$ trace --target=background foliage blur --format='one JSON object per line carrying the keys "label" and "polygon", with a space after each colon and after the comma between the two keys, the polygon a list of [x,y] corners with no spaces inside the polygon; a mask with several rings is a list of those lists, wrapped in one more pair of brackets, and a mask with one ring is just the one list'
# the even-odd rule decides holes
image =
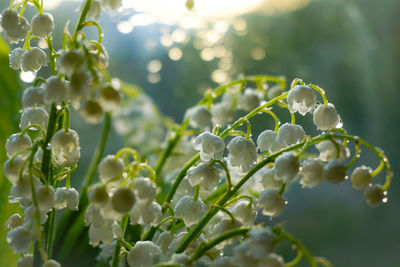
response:
{"label": "background foliage blur", "polygon": [[[196,103],[205,88],[218,86],[216,82],[242,75],[262,74],[285,75],[289,81],[297,77],[325,88],[330,101],[334,103],[344,122],[344,126],[350,133],[361,136],[384,150],[391,161],[395,176],[389,192],[389,202],[376,208],[367,207],[361,192],[353,190],[349,182],[334,186],[324,184],[312,190],[302,189],[298,186],[291,187],[287,194],[289,205],[279,220],[284,222],[288,231],[303,240],[313,254],[327,257],[337,266],[346,267],[400,266],[400,233],[398,229],[400,197],[400,184],[398,180],[400,155],[399,151],[400,143],[400,74],[400,33],[400,2],[396,0],[320,0],[316,1],[294,1],[287,11],[273,12],[268,3],[280,1],[266,1],[254,12],[241,15],[236,21],[242,22],[224,32],[216,45],[226,47],[230,53],[230,68],[226,67],[216,55],[206,54],[196,40],[202,37],[199,32],[187,31],[188,39],[169,46],[159,42],[167,31],[172,32],[176,27],[154,23],[128,30],[113,16],[102,15],[100,22],[104,27],[104,42],[110,57],[110,73],[122,80],[139,85],[154,101],[163,113],[180,121],[186,108]],[[28,86],[17,79],[18,74],[8,68],[8,47],[0,41],[0,161],[5,162],[4,144],[7,138],[18,126],[21,90]],[[72,127],[80,132],[83,156],[73,179],[78,180],[82,177],[96,143],[92,141],[97,137],[101,126],[87,126],[77,117],[73,117]],[[56,47],[60,47],[61,33],[67,19],[76,20],[77,14],[72,12],[79,6],[76,2],[66,2],[52,12],[56,20]],[[10,186],[1,173],[0,182],[0,224],[19,208],[6,202]],[[15,256],[6,244],[4,227],[0,226],[0,263],[15,264]],[[114,152],[122,146],[123,140],[113,132],[107,147],[108,152]],[[282,248],[282,254],[294,256],[290,248]],[[362,158],[369,164],[375,166],[375,162],[366,155]],[[271,126],[260,122],[257,126],[258,130]],[[8,6],[8,1],[1,1],[1,10]],[[214,72],[222,67],[222,76]],[[178,48],[171,57],[171,48]],[[127,18],[131,13],[123,13]],[[179,59],[179,50],[183,56]]]}

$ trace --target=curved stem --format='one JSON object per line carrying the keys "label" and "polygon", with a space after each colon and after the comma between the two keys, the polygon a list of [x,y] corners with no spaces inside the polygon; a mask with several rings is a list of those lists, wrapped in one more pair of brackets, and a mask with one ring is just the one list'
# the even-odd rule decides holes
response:
{"label": "curved stem", "polygon": [[278,132],[280,124],[279,118],[277,117],[275,113],[270,110],[272,109],[265,109],[261,111],[265,113],[266,113],[272,116],[274,120],[275,124],[275,126],[274,131],[277,132]]}
{"label": "curved stem", "polygon": [[77,37],[79,32],[82,28],[86,18],[86,16],[90,8],[91,4],[93,0],[86,0],[83,7],[78,23],[77,23],[75,31],[73,35],[73,42],[76,42]]}
{"label": "curved stem", "polygon": [[323,89],[316,85],[310,84],[308,86],[315,90],[320,94],[323,99],[324,106],[327,106],[328,103],[325,92]]}
{"label": "curved stem", "polygon": [[212,160],[209,165],[211,167],[214,163],[218,163],[221,167],[223,167],[224,170],[226,174],[226,184],[228,192],[230,189],[231,191],[232,184],[229,170],[224,162],[220,160]]}

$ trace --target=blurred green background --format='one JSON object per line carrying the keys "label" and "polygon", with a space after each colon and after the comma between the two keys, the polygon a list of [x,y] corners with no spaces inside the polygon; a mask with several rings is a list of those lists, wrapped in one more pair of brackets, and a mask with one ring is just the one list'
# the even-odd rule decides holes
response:
{"label": "blurred green background", "polygon": [[[231,76],[259,74],[285,75],[289,81],[297,77],[325,88],[329,100],[334,103],[344,122],[344,128],[354,135],[358,135],[383,149],[391,161],[395,176],[390,190],[388,203],[375,208],[368,207],[361,192],[353,190],[349,182],[334,186],[324,184],[312,190],[304,190],[297,186],[291,187],[287,194],[289,205],[279,220],[283,220],[288,231],[301,239],[314,255],[326,256],[338,267],[395,267],[400,266],[400,230],[398,230],[400,197],[400,184],[397,178],[400,171],[398,163],[400,159],[400,87],[400,0],[321,0],[311,2],[303,7],[289,12],[270,13],[267,6],[260,11],[242,15],[247,23],[246,35],[239,35],[228,29],[220,43],[232,50],[232,64],[235,68]],[[184,56],[179,62],[171,60],[165,47],[157,43],[148,49],[147,42],[159,39],[164,26],[159,24],[153,24],[135,29],[129,35],[117,31],[118,20],[102,14],[101,23],[104,27],[104,43],[110,57],[110,73],[124,81],[140,85],[160,108],[162,112],[180,122],[185,109],[199,101],[201,88],[218,85],[211,79],[211,73],[217,68],[218,60],[205,61],[201,59],[199,50],[193,47],[196,37],[179,46]],[[19,115],[21,90],[28,86],[17,79],[17,74],[8,68],[8,47],[0,42],[0,160],[5,161],[4,144],[9,135],[17,130]],[[4,222],[18,207],[7,203],[7,196],[10,185],[2,175],[0,182],[0,266],[14,266],[16,257],[5,242]],[[100,126],[87,126],[79,119],[75,119],[73,126],[81,134],[82,152],[82,162],[74,178],[78,179],[82,176],[96,144],[92,141],[98,134]],[[53,12],[57,22],[56,47],[60,47],[61,30],[67,18],[76,21],[77,13],[72,13],[78,6],[77,2],[67,2]],[[147,63],[155,58],[163,64],[161,70],[157,74],[160,81],[149,83]],[[123,143],[114,132],[107,149],[110,153],[116,151]],[[262,48],[266,56],[260,60],[254,60],[254,47]],[[376,162],[366,154],[363,160],[374,167]],[[283,247],[282,253],[291,257],[294,253]],[[0,8],[4,9],[9,1],[1,1]],[[257,125],[258,131],[266,127],[262,125]]]}

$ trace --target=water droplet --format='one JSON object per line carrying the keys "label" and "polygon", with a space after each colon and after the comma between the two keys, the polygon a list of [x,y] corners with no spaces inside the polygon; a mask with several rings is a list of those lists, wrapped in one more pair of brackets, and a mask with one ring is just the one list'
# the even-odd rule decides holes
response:
{"label": "water droplet", "polygon": [[383,198],[382,201],[383,203],[387,203],[388,199],[389,198]]}

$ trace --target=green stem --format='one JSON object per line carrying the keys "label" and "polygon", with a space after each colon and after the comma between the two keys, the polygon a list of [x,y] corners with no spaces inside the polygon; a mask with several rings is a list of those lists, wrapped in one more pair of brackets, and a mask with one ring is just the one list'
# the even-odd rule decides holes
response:
{"label": "green stem", "polygon": [[[113,256],[112,263],[112,267],[118,267],[120,258],[121,242],[120,244],[119,239],[116,243]],[[124,236],[125,236],[126,228],[128,223],[129,217],[129,213],[125,214],[121,221],[120,225],[123,233],[123,236],[121,240],[123,240]]]}
{"label": "green stem", "polygon": [[302,250],[298,250],[297,253],[296,257],[291,261],[284,265],[284,267],[291,267],[295,266],[299,263],[300,263],[301,260],[303,255],[303,251]]}
{"label": "green stem", "polygon": [[55,62],[54,51],[52,39],[51,35],[49,35],[46,39],[48,47],[49,57],[50,65],[51,75],[56,75],[56,66]]}
{"label": "green stem", "polygon": [[191,263],[203,256],[204,254],[218,244],[228,239],[238,236],[242,236],[247,235],[250,229],[248,228],[239,228],[227,231],[213,239],[204,244],[201,244],[195,251],[190,258],[190,263]]}
{"label": "green stem", "polygon": [[75,43],[79,32],[82,28],[86,18],[86,16],[90,8],[91,4],[93,0],[86,0],[83,7],[82,12],[81,12],[79,20],[76,26],[76,28],[73,37],[73,42]]}

